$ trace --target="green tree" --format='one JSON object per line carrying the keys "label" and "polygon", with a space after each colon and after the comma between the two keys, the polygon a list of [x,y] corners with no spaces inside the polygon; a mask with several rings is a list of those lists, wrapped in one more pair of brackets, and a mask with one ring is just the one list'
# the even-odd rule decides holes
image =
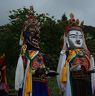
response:
{"label": "green tree", "polygon": [[[15,70],[19,54],[20,54],[19,38],[20,38],[21,31],[23,27],[23,25],[26,19],[27,19],[27,15],[29,14],[30,9],[26,8],[21,8],[23,9],[19,9],[10,11],[10,17],[9,15],[10,21],[10,23],[6,25],[2,26],[0,26],[0,53],[3,52],[5,52],[6,56],[6,58],[8,69],[8,73],[7,71],[9,78],[9,84],[11,84],[11,86],[14,86]],[[63,34],[64,34],[66,26],[68,25],[68,20],[65,14],[63,14],[62,18],[59,20],[57,20],[53,17],[55,16],[49,16],[49,14],[38,14],[34,11],[33,15],[34,14],[36,16],[40,23],[41,28],[40,32],[41,31],[40,37],[41,37],[40,43],[40,47],[44,54],[46,61],[46,66],[54,70],[56,70],[58,62],[60,50],[61,50],[60,45],[60,39]],[[94,51],[95,53],[95,43],[94,45],[95,39],[95,28],[90,26],[86,26],[85,24],[84,28],[84,32],[86,40],[87,45],[92,54]],[[11,76],[11,81],[10,78],[10,74]]]}

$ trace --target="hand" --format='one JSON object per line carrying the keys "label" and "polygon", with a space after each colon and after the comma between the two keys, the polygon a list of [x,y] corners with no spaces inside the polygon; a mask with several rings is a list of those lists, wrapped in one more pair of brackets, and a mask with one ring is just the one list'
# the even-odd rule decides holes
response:
{"label": "hand", "polygon": [[27,48],[27,45],[25,43],[22,47],[22,53],[25,53]]}

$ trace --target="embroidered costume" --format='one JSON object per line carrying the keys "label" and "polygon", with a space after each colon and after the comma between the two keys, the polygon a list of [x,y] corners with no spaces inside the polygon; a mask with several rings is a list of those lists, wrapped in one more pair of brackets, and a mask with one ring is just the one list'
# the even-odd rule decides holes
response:
{"label": "embroidered costume", "polygon": [[45,63],[44,61],[42,52],[40,50],[39,44],[40,34],[40,30],[39,23],[37,19],[34,15],[34,12],[32,7],[31,7],[32,9],[28,12],[30,12],[26,21],[25,21],[21,35],[20,42],[21,47],[22,45],[21,52],[21,53],[19,57],[17,66],[16,70],[15,85],[15,89],[19,91],[18,94],[18,96],[49,96],[48,93],[48,85],[47,78],[43,75],[45,75],[45,71],[43,71],[41,70],[45,68]]}
{"label": "embroidered costume", "polygon": [[63,95],[61,96],[94,96],[91,94],[94,94],[93,90],[95,90],[93,86],[95,86],[93,82],[94,82],[95,75],[91,75],[95,73],[91,73],[90,70],[94,69],[91,67],[95,65],[94,64],[93,58],[94,57],[90,56],[90,52],[89,52],[85,43],[83,32],[80,25],[79,26],[79,22],[78,18],[77,20],[74,19],[74,15],[72,14],[70,14],[69,26],[67,26],[66,31],[63,38],[64,38],[64,45],[60,54],[60,55],[57,71],[60,75],[57,77],[58,85]]}
{"label": "embroidered costume", "polygon": [[0,56],[0,96],[8,96],[9,87],[8,86],[6,76],[6,68],[5,55],[4,54]]}

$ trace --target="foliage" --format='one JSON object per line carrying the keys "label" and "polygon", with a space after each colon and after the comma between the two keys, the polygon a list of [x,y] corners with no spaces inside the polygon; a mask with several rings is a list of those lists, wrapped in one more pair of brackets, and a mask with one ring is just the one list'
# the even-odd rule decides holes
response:
{"label": "foliage", "polygon": [[95,39],[95,27],[89,26],[84,26],[84,31],[86,42],[88,48],[92,54],[95,53],[95,43],[94,45]]}
{"label": "foliage", "polygon": [[[13,87],[14,86],[15,70],[17,62],[18,57],[20,53],[20,51],[19,40],[22,28],[22,26],[27,17],[27,16],[29,9],[25,8],[21,9],[19,9],[10,11],[10,17],[9,15],[10,20],[10,24],[4,25],[5,26],[0,26],[0,53],[3,53],[3,51],[6,55],[7,69],[8,79],[9,84]],[[56,70],[58,62],[60,50],[60,37],[63,35],[65,27],[67,24],[67,18],[65,14],[63,14],[62,18],[60,20],[56,20],[53,15],[51,18],[48,14],[37,14],[36,11],[34,15],[36,15],[40,23],[41,29],[41,35],[40,33],[41,39],[40,46],[42,51],[43,51],[46,61],[46,65],[50,68]],[[84,29],[84,31],[87,45],[89,49],[91,52],[92,54],[95,50],[95,43],[94,45],[95,39],[95,28],[90,26],[86,26],[85,24]],[[11,75],[11,79],[10,81],[10,77]]]}

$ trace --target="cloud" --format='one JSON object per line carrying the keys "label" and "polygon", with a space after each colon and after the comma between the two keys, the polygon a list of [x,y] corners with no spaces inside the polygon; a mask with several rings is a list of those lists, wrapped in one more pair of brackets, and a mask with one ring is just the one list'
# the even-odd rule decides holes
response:
{"label": "cloud", "polygon": [[35,1],[35,5],[34,3],[35,8],[37,11],[38,12],[46,12],[56,17],[57,18],[61,18],[61,17],[64,13],[65,12],[68,17],[69,15],[69,13],[73,12],[75,14],[76,18],[80,18],[78,19],[83,20],[85,21],[85,24],[90,25],[91,25],[95,26],[95,23],[93,22],[95,15],[94,8],[95,10],[95,0],[90,0],[92,1],[88,0],[37,0],[37,3],[36,0]]}
{"label": "cloud", "polygon": [[2,17],[0,17],[0,24],[2,24],[1,22],[1,18],[3,18],[2,21],[2,23],[4,19],[4,22],[8,21],[8,17],[6,17],[10,14],[8,14],[9,10],[21,8],[23,8],[23,6],[25,6],[30,7],[28,6],[33,5],[35,10],[39,13],[48,13],[52,16],[55,16],[55,18],[59,19],[65,12],[66,14],[69,18],[69,15],[72,11],[75,15],[75,17],[85,21],[85,24],[95,26],[95,21],[94,23],[95,15],[95,11],[94,13],[95,5],[95,0],[7,0],[7,3],[5,0],[1,0],[3,1],[0,1],[0,10]]}
{"label": "cloud", "polygon": [[21,8],[25,7],[23,6],[28,6],[28,8],[31,4],[31,0],[6,0],[8,1],[4,0],[0,0],[0,25],[2,25],[8,23],[9,22],[8,18],[9,20],[8,15],[9,17],[9,11],[11,10],[15,10]]}

